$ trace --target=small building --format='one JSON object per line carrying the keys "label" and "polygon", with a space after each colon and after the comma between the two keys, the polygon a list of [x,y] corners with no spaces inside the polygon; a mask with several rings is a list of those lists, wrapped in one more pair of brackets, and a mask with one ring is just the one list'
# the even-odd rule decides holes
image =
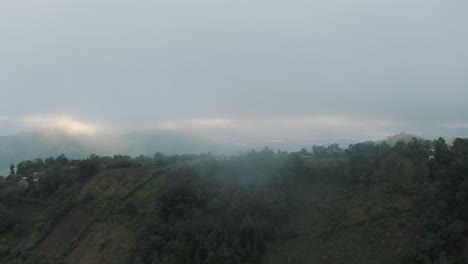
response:
{"label": "small building", "polygon": [[23,180],[23,179],[19,181],[18,184],[21,188],[26,189],[29,187],[29,183],[25,180]]}
{"label": "small building", "polygon": [[434,151],[432,148],[430,151],[429,149],[428,159],[430,160],[434,159]]}
{"label": "small building", "polygon": [[33,178],[39,178],[45,176],[45,172],[34,172],[33,174]]}

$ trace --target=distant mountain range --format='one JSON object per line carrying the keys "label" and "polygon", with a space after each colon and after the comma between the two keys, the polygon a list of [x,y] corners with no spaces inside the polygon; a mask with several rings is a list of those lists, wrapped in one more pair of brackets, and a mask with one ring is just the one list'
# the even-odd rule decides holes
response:
{"label": "distant mountain range", "polygon": [[[226,140],[211,140],[194,134],[162,130],[154,130],[150,131],[143,131],[117,135],[73,136],[61,131],[45,131],[25,132],[7,136],[0,136],[0,175],[7,175],[10,164],[17,164],[22,161],[48,157],[63,154],[70,158],[86,158],[92,153],[99,155],[107,155],[122,154],[134,156],[141,155],[152,155],[157,152],[168,154],[194,154],[211,152],[217,154],[231,154],[252,149],[260,149],[267,146],[274,150],[279,149],[291,151],[298,150],[304,147],[309,148],[314,144],[328,144],[337,143],[344,147],[351,143],[365,141],[369,139],[359,137],[345,138],[317,138],[290,140],[273,140],[258,138],[237,138]],[[417,136],[409,134],[401,133],[384,139],[388,144],[392,145],[401,140],[408,141]]]}
{"label": "distant mountain range", "polygon": [[35,132],[25,132],[7,136],[0,136],[0,175],[6,175],[9,171],[5,171],[11,164],[15,165],[21,161],[60,155],[63,154],[70,158],[83,158],[87,157],[92,153],[99,155],[107,155],[122,154],[134,156],[142,154],[147,155],[152,155],[157,152],[161,152],[167,154],[189,154],[213,152],[214,153],[232,153],[240,149],[231,144],[211,141],[207,139],[195,135],[163,131],[156,131],[138,132],[120,135],[75,136],[59,131],[37,131]]}
{"label": "distant mountain range", "polygon": [[401,133],[391,136],[387,137],[384,141],[388,144],[392,146],[396,144],[397,142],[402,141],[406,143],[410,142],[413,138],[420,139],[424,139],[420,137],[415,135],[401,132]]}

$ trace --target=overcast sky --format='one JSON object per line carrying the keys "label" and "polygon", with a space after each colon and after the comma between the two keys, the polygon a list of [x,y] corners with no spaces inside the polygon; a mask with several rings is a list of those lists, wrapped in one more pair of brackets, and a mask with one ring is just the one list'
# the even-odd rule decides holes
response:
{"label": "overcast sky", "polygon": [[293,136],[300,131],[303,135],[319,129],[341,133],[372,131],[375,135],[403,131],[432,134],[444,131],[468,135],[468,1],[464,0],[235,0],[127,0],[24,0],[0,2],[0,135],[27,129],[54,127],[65,128],[75,132],[88,133],[156,128],[165,129],[191,129],[205,134],[215,130],[219,134],[234,130],[247,133],[271,133],[267,137]]}

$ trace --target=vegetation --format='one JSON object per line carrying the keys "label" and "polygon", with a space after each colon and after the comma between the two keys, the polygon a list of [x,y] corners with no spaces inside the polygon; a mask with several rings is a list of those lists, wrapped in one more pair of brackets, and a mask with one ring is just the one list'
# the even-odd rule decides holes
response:
{"label": "vegetation", "polygon": [[291,153],[269,150],[251,151],[232,156],[215,156],[210,154],[165,156],[159,152],[152,157],[143,156],[133,157],[126,156],[102,157],[93,154],[83,160],[70,159],[63,155],[42,160],[24,161],[11,168],[11,174],[0,181],[0,263],[146,263],[150,264],[279,263],[467,263],[468,207],[468,140],[459,138],[449,147],[442,138],[431,142],[414,138],[393,144],[368,142],[351,145],[345,150],[336,145],[318,146]]}

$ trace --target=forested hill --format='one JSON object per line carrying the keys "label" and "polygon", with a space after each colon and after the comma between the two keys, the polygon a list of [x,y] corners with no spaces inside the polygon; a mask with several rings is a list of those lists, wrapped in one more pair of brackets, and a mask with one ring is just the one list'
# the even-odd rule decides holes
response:
{"label": "forested hill", "polygon": [[92,155],[84,159],[70,159],[63,155],[43,160],[23,161],[12,168],[10,175],[0,180],[0,263],[57,263],[217,264],[336,263],[372,264],[377,263],[468,263],[468,140],[456,139],[450,147],[442,139],[427,141],[415,138],[407,142],[401,141],[394,144],[367,142],[350,145],[346,150],[337,145],[317,146],[296,152],[271,151],[268,147],[261,151],[250,151],[231,156],[218,156],[210,154],[137,156],[133,157],[120,155],[111,157]]}

